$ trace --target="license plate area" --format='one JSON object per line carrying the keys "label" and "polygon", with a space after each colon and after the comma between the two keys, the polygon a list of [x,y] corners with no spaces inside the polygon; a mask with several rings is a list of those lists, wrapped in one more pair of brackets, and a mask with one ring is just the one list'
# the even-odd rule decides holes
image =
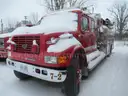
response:
{"label": "license plate area", "polygon": [[44,80],[52,82],[63,82],[66,78],[66,70],[62,71],[50,69],[41,67],[38,67],[33,65],[27,64],[20,62],[14,61],[7,58],[7,66],[13,69],[14,70],[15,70],[24,74],[30,75],[30,76],[38,78]]}
{"label": "license plate area", "polygon": [[22,65],[21,63],[20,67],[20,71],[24,72],[28,72],[28,66],[26,65]]}

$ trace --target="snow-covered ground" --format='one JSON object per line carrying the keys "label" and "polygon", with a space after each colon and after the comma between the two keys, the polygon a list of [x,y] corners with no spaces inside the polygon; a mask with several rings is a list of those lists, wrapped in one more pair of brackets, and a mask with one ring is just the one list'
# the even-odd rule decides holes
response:
{"label": "snow-covered ground", "polygon": [[[115,44],[115,48],[113,51],[112,55],[106,59],[93,70],[90,74],[89,78],[81,83],[81,90],[79,96],[128,96],[128,82],[127,84],[128,78],[128,46],[124,45],[124,43],[120,42],[116,42]],[[61,88],[61,84],[51,83],[33,78],[25,81],[21,81],[16,78],[13,74],[12,70],[6,67],[4,62],[2,61],[0,61],[0,96],[65,96],[61,93],[60,88]]]}

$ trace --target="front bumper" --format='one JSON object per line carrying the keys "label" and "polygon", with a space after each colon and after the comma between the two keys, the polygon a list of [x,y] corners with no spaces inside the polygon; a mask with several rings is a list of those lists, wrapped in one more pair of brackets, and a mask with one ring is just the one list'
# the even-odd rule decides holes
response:
{"label": "front bumper", "polygon": [[29,64],[16,61],[12,60],[8,58],[7,58],[6,62],[8,67],[12,68],[12,69],[25,74],[38,78],[44,80],[52,82],[61,82],[65,81],[66,77],[67,77],[66,72],[66,70],[56,70],[47,68],[39,67]]}
{"label": "front bumper", "polygon": [[7,58],[7,52],[3,51],[0,51],[0,58]]}

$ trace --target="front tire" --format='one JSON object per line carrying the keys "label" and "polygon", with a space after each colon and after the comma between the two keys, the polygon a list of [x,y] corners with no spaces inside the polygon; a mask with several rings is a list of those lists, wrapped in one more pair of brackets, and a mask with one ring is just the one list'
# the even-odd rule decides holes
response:
{"label": "front tire", "polygon": [[21,80],[25,80],[29,78],[30,76],[19,72],[14,70],[14,72],[15,76]]}
{"label": "front tire", "polygon": [[80,61],[79,56],[75,55],[74,55],[71,61],[71,63],[69,67],[67,69],[67,77],[64,83],[64,93],[68,96],[77,96],[79,94],[80,88],[81,74],[80,64],[78,63],[80,63],[79,59]]}

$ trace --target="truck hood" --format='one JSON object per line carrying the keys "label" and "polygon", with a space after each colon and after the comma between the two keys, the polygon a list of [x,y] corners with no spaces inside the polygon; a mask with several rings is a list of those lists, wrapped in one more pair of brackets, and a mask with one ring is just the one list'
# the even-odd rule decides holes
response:
{"label": "truck hood", "polygon": [[5,34],[0,34],[0,38],[10,37],[11,35],[11,33],[3,33]]}
{"label": "truck hood", "polygon": [[58,33],[62,32],[65,32],[76,31],[72,29],[72,28],[64,26],[62,27],[54,28],[50,29],[52,28],[45,28],[47,27],[44,28],[43,26],[39,25],[38,26],[28,27],[27,26],[16,28],[13,32],[9,33],[0,34],[0,38],[10,37],[16,35],[30,34],[39,34],[44,33],[45,34],[56,33],[60,32]]}
{"label": "truck hood", "polygon": [[20,27],[14,30],[11,34],[12,35],[26,34],[42,34],[40,33],[48,34],[55,33],[60,32],[58,33],[63,32],[68,32],[75,31],[78,29],[72,28],[69,26],[58,26],[57,28],[53,26],[52,28],[50,27],[46,27],[45,25],[45,27],[42,25],[36,25],[38,26],[28,27],[24,26],[26,27]]}

